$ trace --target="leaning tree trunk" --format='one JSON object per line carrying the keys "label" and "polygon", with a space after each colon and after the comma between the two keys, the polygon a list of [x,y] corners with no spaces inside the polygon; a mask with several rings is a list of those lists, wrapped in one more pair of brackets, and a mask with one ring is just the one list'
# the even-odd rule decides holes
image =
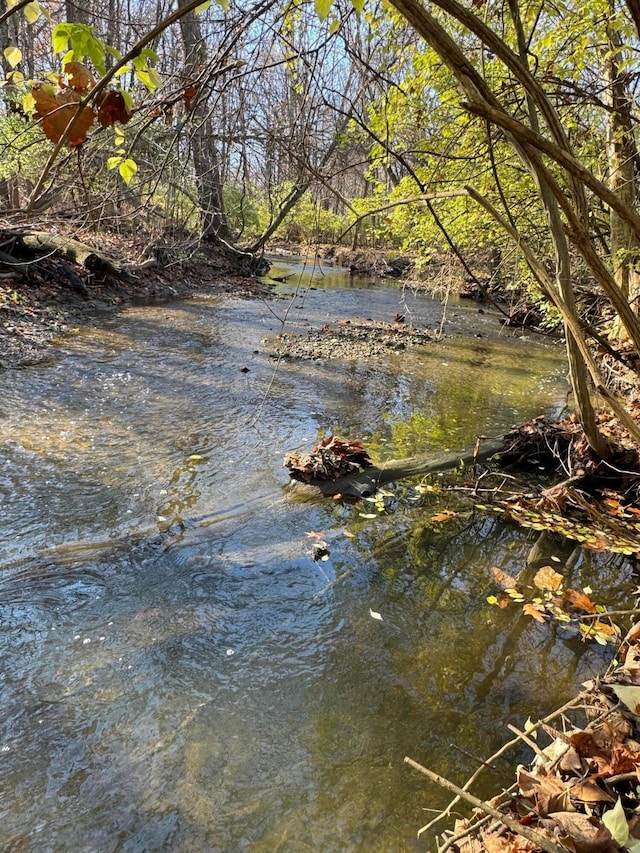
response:
{"label": "leaning tree trunk", "polygon": [[[549,232],[555,255],[557,289],[568,312],[573,318],[577,317],[572,280],[571,262],[569,248],[557,202],[546,180],[525,157],[525,162],[536,184],[547,218]],[[586,365],[581,355],[578,343],[565,320],[564,330],[569,368],[569,374],[576,407],[580,421],[590,446],[602,458],[608,458],[610,454],[609,445],[598,429],[595,413],[591,399],[591,392]],[[528,46],[519,12],[518,0],[509,0],[509,8],[516,32],[520,59],[524,66],[528,68]],[[538,133],[540,129],[536,104],[530,92],[526,93],[529,122],[533,130]]]}
{"label": "leaning tree trunk", "polygon": [[[577,327],[577,323],[567,322],[577,320],[571,278],[570,258],[562,220],[555,194],[547,179],[547,174],[538,156],[507,131],[506,136],[536,183],[548,224],[549,234],[555,253],[555,281],[562,300],[566,334],[571,380],[577,411],[588,441],[596,453],[603,458],[608,458],[610,452],[608,444],[598,428],[591,400],[586,365],[580,354],[580,347],[571,331],[571,327]],[[501,117],[507,115],[502,104],[483,78],[442,26],[418,0],[389,0],[392,4],[425,40],[447,65],[462,91],[469,100],[468,109],[473,112],[478,104]],[[519,33],[520,56],[511,55],[511,70],[525,87],[531,131],[538,137],[537,106],[532,93],[525,59],[526,45]],[[545,121],[563,135],[559,120],[548,101],[542,100],[540,106],[545,108]],[[517,0],[512,0],[510,5],[517,29],[519,18]],[[450,5],[458,8],[458,4],[451,0]],[[576,194],[579,200],[581,194],[578,186]],[[524,73],[518,74],[518,64]]]}

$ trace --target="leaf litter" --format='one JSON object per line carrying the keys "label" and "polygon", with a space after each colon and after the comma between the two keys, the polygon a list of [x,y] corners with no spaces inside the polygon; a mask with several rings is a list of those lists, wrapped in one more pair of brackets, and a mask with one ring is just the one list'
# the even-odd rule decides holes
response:
{"label": "leaf litter", "polygon": [[[528,721],[524,732],[516,731],[517,737],[482,764],[465,785],[458,787],[407,757],[406,762],[443,787],[456,793],[455,799],[419,832],[431,830],[441,821],[449,817],[460,798],[476,806],[471,816],[456,819],[453,827],[437,837],[438,852],[469,853],[512,853],[546,851],[553,853],[615,853],[622,850],[640,853],[640,642],[640,625],[638,621],[620,644],[616,658],[602,678],[584,684],[584,690],[569,703],[539,722]],[[471,793],[472,785],[483,770],[510,748],[521,749],[523,742],[534,748],[535,756],[528,766],[517,767],[515,784],[489,801],[481,801]],[[549,575],[547,570],[538,580],[542,587]]]}

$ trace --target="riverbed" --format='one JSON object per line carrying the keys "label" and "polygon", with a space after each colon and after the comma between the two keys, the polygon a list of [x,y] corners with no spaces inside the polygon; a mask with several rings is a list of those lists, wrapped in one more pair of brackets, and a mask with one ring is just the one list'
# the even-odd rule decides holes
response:
{"label": "riverbed", "polygon": [[[354,281],[334,270],[298,270],[292,275],[269,300],[203,298],[130,308],[62,339],[48,364],[0,374],[3,538],[0,545],[1,681],[0,836],[4,849],[38,851],[367,851],[425,850],[415,833],[447,799],[402,763],[406,754],[461,783],[485,754],[508,737],[505,726],[553,709],[608,660],[609,650],[488,605],[494,565],[515,576],[524,568],[536,536],[466,506],[451,522],[431,520],[457,498],[439,489],[442,478],[396,486],[376,502],[346,505],[296,491],[282,466],[285,451],[307,449],[329,433],[363,441],[376,460],[465,447],[479,434],[498,435],[515,422],[563,408],[567,392],[563,347],[516,332],[505,333],[489,310],[479,315],[477,305],[448,305],[378,282]],[[353,315],[391,323],[399,311],[415,325],[446,333],[442,341],[374,358],[298,360],[274,358],[265,342],[283,331],[299,333]],[[625,558],[576,552],[571,544],[548,541],[544,556],[575,585],[592,587],[607,605],[624,601],[635,580]],[[326,559],[317,559],[317,542],[326,544]]]}

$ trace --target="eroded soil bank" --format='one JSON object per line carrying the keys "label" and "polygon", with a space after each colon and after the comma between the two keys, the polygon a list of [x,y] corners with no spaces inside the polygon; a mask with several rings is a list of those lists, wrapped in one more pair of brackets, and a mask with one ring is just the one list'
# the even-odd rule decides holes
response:
{"label": "eroded soil bank", "polygon": [[[232,294],[247,298],[271,295],[271,288],[249,272],[239,256],[221,251],[219,247],[204,247],[187,261],[171,255],[162,258],[152,267],[124,274],[97,274],[78,263],[57,253],[45,252],[41,257],[25,260],[17,255],[14,269],[10,260],[0,267],[0,369],[22,367],[42,362],[48,358],[49,347],[53,340],[76,326],[91,322],[91,318],[108,311],[114,311],[131,304],[186,297],[197,293],[216,294]],[[140,248],[130,243],[123,245],[122,240],[112,235],[100,235],[99,247],[112,255],[135,257]],[[9,235],[0,228],[0,248],[11,241]]]}

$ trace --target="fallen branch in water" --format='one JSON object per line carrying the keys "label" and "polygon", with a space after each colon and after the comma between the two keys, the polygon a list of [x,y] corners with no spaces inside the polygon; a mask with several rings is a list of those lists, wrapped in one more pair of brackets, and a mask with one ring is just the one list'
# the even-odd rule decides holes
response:
{"label": "fallen branch in water", "polygon": [[[457,820],[454,828],[442,834],[438,848],[439,853],[480,853],[485,850],[499,851],[541,850],[557,853],[567,850],[583,852],[614,853],[623,849],[638,850],[637,810],[640,797],[637,786],[640,769],[640,689],[638,663],[640,659],[640,623],[635,623],[619,646],[616,658],[605,675],[587,685],[587,689],[544,720],[528,726],[524,732],[509,726],[518,736],[481,764],[462,788],[407,757],[405,762],[441,787],[456,795],[452,802],[418,834],[430,829],[440,820],[451,815],[453,807],[462,799],[474,807],[474,816]],[[528,767],[518,766],[516,784],[490,801],[482,800],[468,791],[482,771],[509,748],[525,743],[533,750],[536,756]],[[531,735],[537,728],[552,740],[546,747],[532,742]],[[564,732],[551,728],[546,721],[561,715],[565,721]],[[575,716],[576,711],[586,715],[587,725],[578,725]]]}
{"label": "fallen branch in water", "polygon": [[475,447],[458,452],[451,452],[413,457],[402,460],[392,460],[379,464],[357,469],[334,479],[306,478],[307,483],[318,488],[327,497],[340,495],[350,499],[359,499],[373,495],[378,489],[388,483],[409,477],[441,472],[454,469],[462,465],[472,465],[489,459],[505,448],[505,441],[501,438],[478,441]]}
{"label": "fallen branch in water", "polygon": [[497,820],[517,835],[521,836],[548,853],[566,853],[566,848],[556,844],[542,834],[523,825],[517,820],[508,816],[487,802],[481,800],[420,764],[409,757],[405,757],[404,761],[412,767],[440,786],[452,792],[469,803]]}

